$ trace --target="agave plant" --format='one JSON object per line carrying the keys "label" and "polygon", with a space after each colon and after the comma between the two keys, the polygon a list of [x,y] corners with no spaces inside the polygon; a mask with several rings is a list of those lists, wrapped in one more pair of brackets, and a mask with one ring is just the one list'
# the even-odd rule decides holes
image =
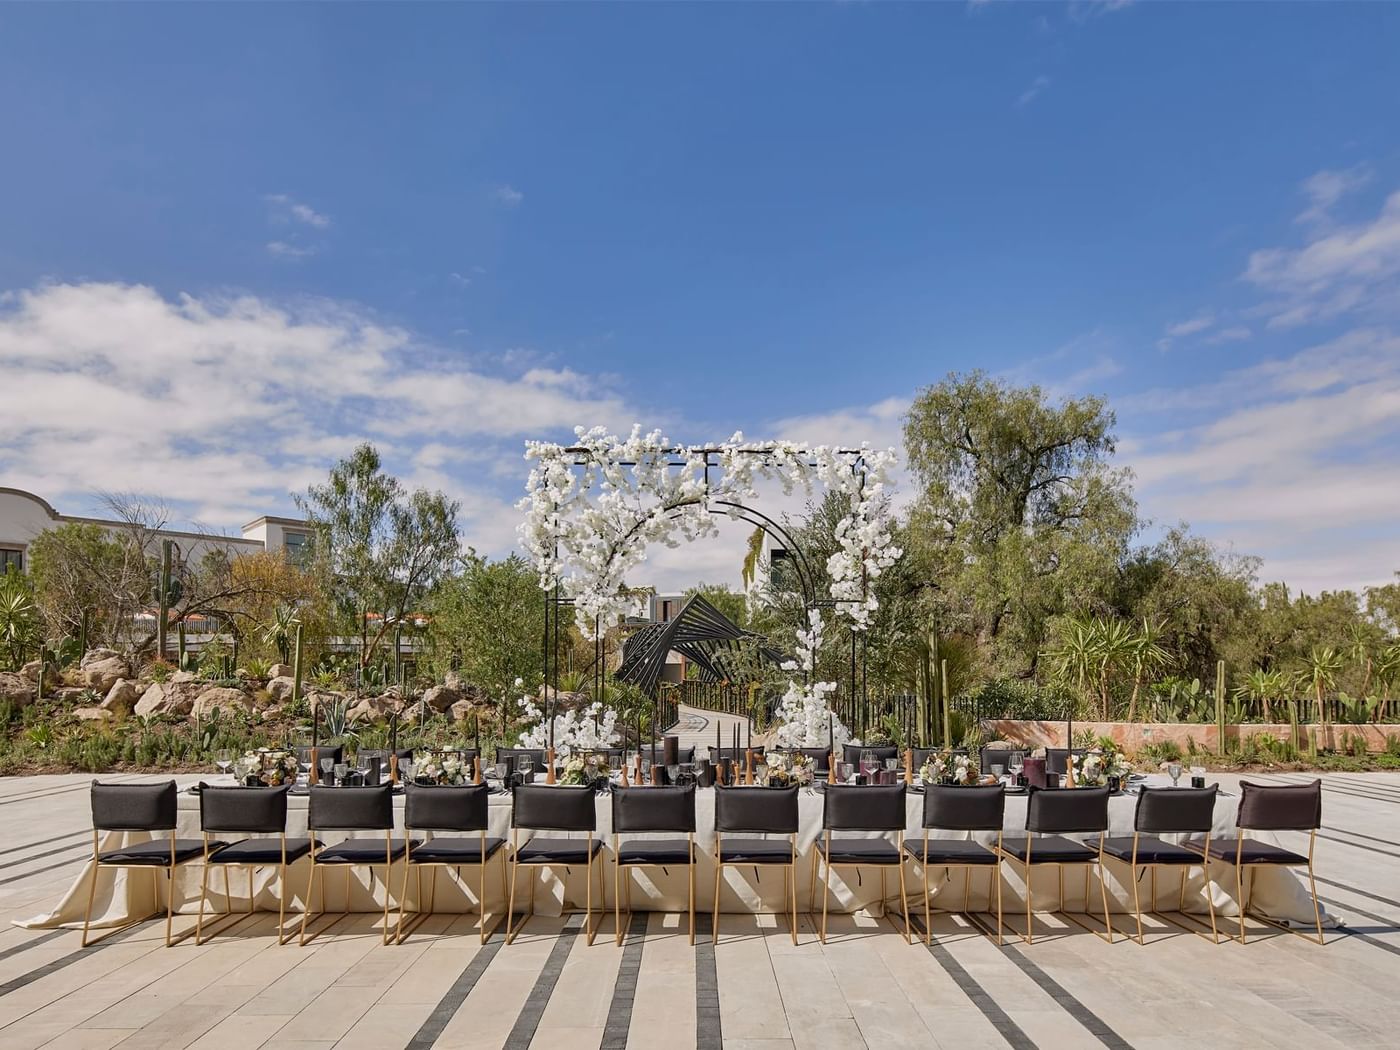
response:
{"label": "agave plant", "polygon": [[295,608],[287,605],[281,605],[276,608],[271,619],[261,626],[261,635],[264,642],[277,650],[280,663],[290,663],[292,646],[298,621]]}
{"label": "agave plant", "polygon": [[9,669],[18,669],[25,661],[27,654],[40,644],[40,620],[31,584],[11,565],[0,581],[0,661]]}

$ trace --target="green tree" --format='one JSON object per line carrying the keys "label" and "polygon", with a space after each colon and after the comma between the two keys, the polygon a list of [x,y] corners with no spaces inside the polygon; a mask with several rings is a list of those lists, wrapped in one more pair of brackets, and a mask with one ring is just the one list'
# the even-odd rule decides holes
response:
{"label": "green tree", "polygon": [[0,670],[18,670],[26,661],[30,654],[37,651],[42,642],[41,621],[30,580],[11,565],[0,579]]}
{"label": "green tree", "polygon": [[37,605],[49,634],[54,637],[70,635],[89,645],[121,647],[132,644],[134,617],[149,601],[153,567],[142,545],[143,538],[132,531],[110,530],[93,523],[69,522],[41,531],[30,544],[28,552]]}
{"label": "green tree", "polygon": [[1002,670],[1031,673],[1054,615],[1099,609],[1138,524],[1127,472],[1111,468],[1114,416],[1101,398],[1089,397],[1053,404],[1039,387],[1014,388],[977,371],[967,375],[950,374],[943,382],[920,392],[912,404],[904,428],[908,460],[921,489],[911,520],[909,542],[930,570],[941,620],[973,635]]}
{"label": "green tree", "polygon": [[325,484],[310,486],[296,501],[314,532],[313,554],[343,614],[360,640],[359,655],[361,669],[368,665],[379,647],[426,595],[434,582],[448,572],[461,553],[456,517],[460,505],[440,493],[419,489],[409,493],[397,479],[383,470],[380,454],[366,442],[333,467]]}
{"label": "green tree", "polygon": [[1148,676],[1159,673],[1172,663],[1171,653],[1160,643],[1163,633],[1162,626],[1144,618],[1139,629],[1131,633],[1126,645],[1126,650],[1133,669],[1133,683],[1127,718],[1129,722],[1136,722],[1138,703],[1142,688]]}

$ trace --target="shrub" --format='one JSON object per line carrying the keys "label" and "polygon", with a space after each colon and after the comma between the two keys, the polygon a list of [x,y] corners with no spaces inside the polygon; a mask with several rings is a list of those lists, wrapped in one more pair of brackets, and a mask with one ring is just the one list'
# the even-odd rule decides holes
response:
{"label": "shrub", "polygon": [[1144,744],[1138,751],[1138,757],[1158,764],[1179,761],[1183,758],[1182,747],[1175,740],[1163,740]]}

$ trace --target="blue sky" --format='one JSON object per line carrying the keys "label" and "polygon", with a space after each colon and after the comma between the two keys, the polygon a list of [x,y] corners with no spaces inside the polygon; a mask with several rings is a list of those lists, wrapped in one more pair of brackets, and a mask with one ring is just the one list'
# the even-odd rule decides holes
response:
{"label": "blue sky", "polygon": [[[1391,5],[972,4],[968,5],[7,6],[0,15],[0,351],[0,483],[36,490],[66,511],[91,510],[96,488],[159,492],[189,517],[220,528],[291,507],[288,497],[362,437],[377,441],[400,473],[463,498],[468,538],[485,551],[509,549],[524,438],[564,436],[575,423],[660,425],[680,441],[746,434],[895,443],[908,397],[949,370],[977,367],[1064,393],[1109,395],[1144,510],[1159,523],[1185,518],[1209,536],[1266,558],[1264,575],[1310,588],[1383,582],[1400,566],[1400,197],[1400,10]],[[732,541],[654,564],[662,584],[738,576]]]}

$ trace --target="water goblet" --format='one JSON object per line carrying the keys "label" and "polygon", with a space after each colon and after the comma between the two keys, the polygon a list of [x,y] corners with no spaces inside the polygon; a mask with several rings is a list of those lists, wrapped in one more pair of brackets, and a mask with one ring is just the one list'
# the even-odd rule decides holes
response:
{"label": "water goblet", "polygon": [[530,783],[533,769],[533,758],[529,755],[521,755],[517,756],[516,765],[517,770],[522,776],[525,783]]}
{"label": "water goblet", "polygon": [[328,783],[331,782],[332,775],[335,764],[334,757],[325,757],[320,759],[320,767],[323,781]]}
{"label": "water goblet", "polygon": [[849,783],[855,774],[855,768],[850,762],[840,761],[837,765],[838,780],[842,783]]}
{"label": "water goblet", "polygon": [[1178,786],[1178,782],[1182,772],[1182,765],[1178,762],[1170,762],[1167,767],[1167,771],[1172,781],[1172,785],[1174,788]]}
{"label": "water goblet", "polygon": [[227,775],[233,760],[232,751],[228,748],[220,748],[216,754],[216,764],[223,775]]}
{"label": "water goblet", "polygon": [[342,761],[333,764],[333,770],[337,784],[344,785],[349,768],[348,763]]}
{"label": "water goblet", "polygon": [[992,775],[996,780],[1000,781],[1004,771],[1004,765],[994,763],[990,765],[990,771]]}

